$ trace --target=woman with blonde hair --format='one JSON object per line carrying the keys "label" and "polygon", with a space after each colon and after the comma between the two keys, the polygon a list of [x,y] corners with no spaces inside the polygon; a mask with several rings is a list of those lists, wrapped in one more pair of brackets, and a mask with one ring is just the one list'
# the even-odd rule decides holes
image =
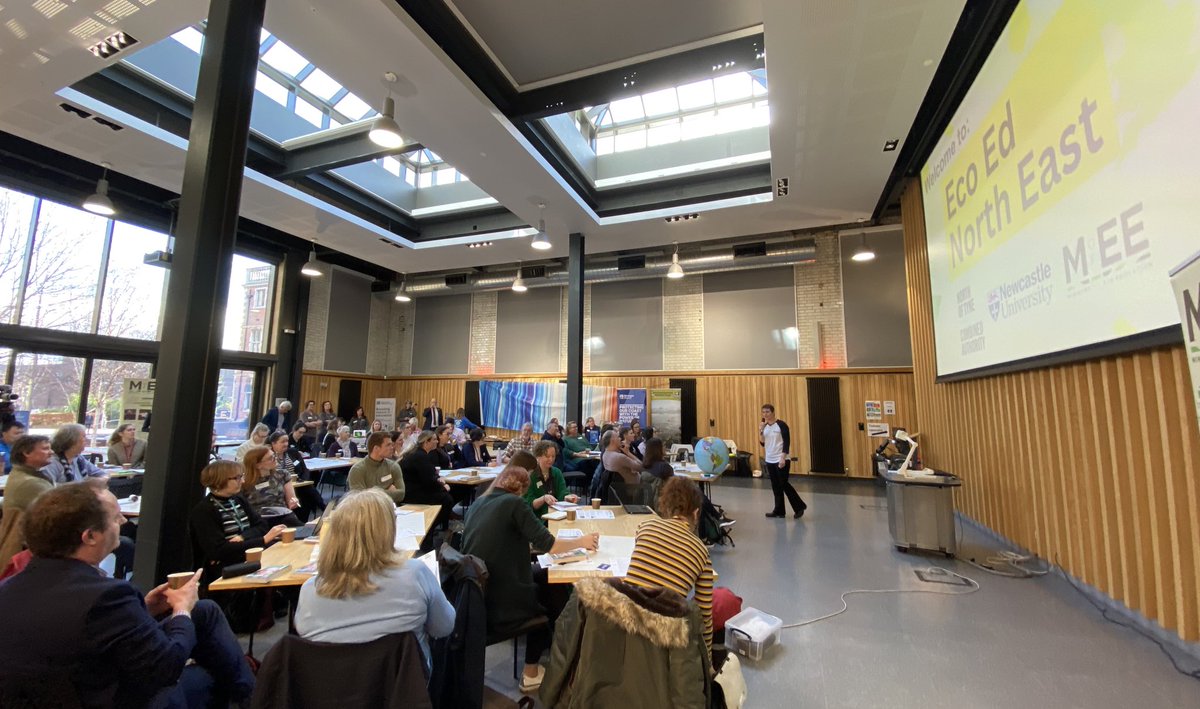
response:
{"label": "woman with blonde hair", "polygon": [[257,423],[252,430],[249,438],[238,446],[235,451],[234,460],[241,461],[249,450],[257,446],[262,446],[266,444],[267,437],[272,432],[264,423]]}
{"label": "woman with blonde hair", "polygon": [[335,510],[328,513],[322,532],[316,575],[301,587],[295,619],[296,631],[309,640],[337,643],[365,643],[390,634],[412,631],[417,635],[428,667],[430,660],[428,637],[444,637],[454,629],[455,612],[440,588],[439,581],[421,561],[404,560],[394,549],[396,507],[389,496],[377,488],[349,492],[342,497]]}
{"label": "woman with blonde hair", "polygon": [[146,441],[137,438],[135,425],[131,423],[125,423],[116,428],[110,438],[107,453],[107,461],[109,465],[117,465],[136,466],[144,463],[146,447]]}

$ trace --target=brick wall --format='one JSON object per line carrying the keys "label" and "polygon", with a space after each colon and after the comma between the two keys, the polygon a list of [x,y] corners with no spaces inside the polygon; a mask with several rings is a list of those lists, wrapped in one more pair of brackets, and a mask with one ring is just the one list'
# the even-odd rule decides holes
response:
{"label": "brick wall", "polygon": [[473,375],[489,375],[495,373],[498,295],[496,291],[472,293],[471,318],[469,341],[468,372]]}
{"label": "brick wall", "polygon": [[[304,344],[303,369],[324,369],[328,321],[330,305],[331,278],[327,277],[309,278],[309,299],[306,324],[303,334]],[[331,273],[331,267],[328,263],[321,266],[324,273]]]}
{"label": "brick wall", "polygon": [[[794,271],[797,326],[800,340],[799,351],[799,367],[804,368],[833,367],[846,367],[846,352],[840,254],[837,232],[823,232],[814,235],[816,250],[816,262],[795,264]],[[821,350],[817,352],[818,328],[820,334]]]}
{"label": "brick wall", "polygon": [[663,318],[664,330],[663,369],[669,371],[704,370],[704,332],[703,279],[700,275],[678,279],[663,279]]}
{"label": "brick wall", "polygon": [[367,330],[367,343],[366,374],[381,376],[387,374],[391,324],[393,316],[392,305],[400,305],[394,301],[390,294],[374,294],[372,297]]}

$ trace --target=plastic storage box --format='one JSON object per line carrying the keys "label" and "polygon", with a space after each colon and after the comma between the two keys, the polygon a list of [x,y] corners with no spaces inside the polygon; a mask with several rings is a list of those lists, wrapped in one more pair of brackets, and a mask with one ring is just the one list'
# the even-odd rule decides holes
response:
{"label": "plastic storage box", "polygon": [[745,609],[725,622],[726,645],[738,653],[752,660],[760,660],[764,655],[768,648],[778,643],[783,623],[781,619],[751,607]]}

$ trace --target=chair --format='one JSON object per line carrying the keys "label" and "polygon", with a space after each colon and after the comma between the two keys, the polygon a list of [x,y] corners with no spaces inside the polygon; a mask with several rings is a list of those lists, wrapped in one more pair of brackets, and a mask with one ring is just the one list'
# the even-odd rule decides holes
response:
{"label": "chair", "polygon": [[563,477],[568,489],[577,494],[582,495],[587,492],[588,481],[588,477],[586,473],[579,471],[563,471]]}
{"label": "chair", "polygon": [[513,640],[513,678],[518,679],[520,675],[519,648],[520,639],[529,633],[544,627],[550,622],[546,616],[538,616],[528,620],[520,625],[502,632],[493,632],[488,634],[486,645],[489,646],[510,640]]}
{"label": "chair", "polygon": [[331,643],[311,641],[294,635],[286,635],[267,653],[259,670],[251,705],[255,709],[286,707],[297,709],[336,706],[342,709],[388,707],[400,708],[431,709],[433,705],[428,692],[424,658],[415,634],[406,632],[386,636],[367,643]]}
{"label": "chair", "polygon": [[348,479],[349,471],[345,469],[341,470],[322,470],[317,483],[318,490],[326,486],[329,486],[329,494],[332,499],[335,488],[345,488],[348,492]]}
{"label": "chair", "polygon": [[692,445],[686,444],[680,444],[672,444],[669,451],[669,458],[673,461],[677,460],[677,453],[680,451],[685,451],[689,460],[694,460],[694,449]]}

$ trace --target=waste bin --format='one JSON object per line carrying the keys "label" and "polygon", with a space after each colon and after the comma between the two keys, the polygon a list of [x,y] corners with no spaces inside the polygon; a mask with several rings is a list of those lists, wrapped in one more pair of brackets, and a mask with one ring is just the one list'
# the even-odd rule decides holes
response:
{"label": "waste bin", "polygon": [[887,487],[889,527],[893,542],[897,549],[906,552],[912,549],[939,552],[953,558],[957,551],[957,543],[954,514],[953,489],[962,485],[961,479],[951,474],[926,470],[913,472],[910,477],[890,470],[883,474]]}

